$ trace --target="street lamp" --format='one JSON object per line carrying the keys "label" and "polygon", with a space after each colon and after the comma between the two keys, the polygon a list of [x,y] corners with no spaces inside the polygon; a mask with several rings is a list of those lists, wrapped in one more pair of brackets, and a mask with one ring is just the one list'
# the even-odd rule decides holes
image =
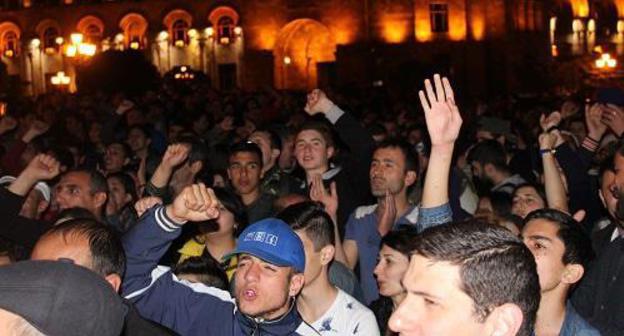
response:
{"label": "street lamp", "polygon": [[63,88],[69,85],[71,81],[71,78],[64,73],[66,72],[60,71],[57,74],[51,77],[51,84],[59,88]]}
{"label": "street lamp", "polygon": [[615,68],[617,65],[617,60],[611,57],[609,53],[603,53],[595,62],[595,64],[596,68],[600,69],[604,69],[606,70]]}

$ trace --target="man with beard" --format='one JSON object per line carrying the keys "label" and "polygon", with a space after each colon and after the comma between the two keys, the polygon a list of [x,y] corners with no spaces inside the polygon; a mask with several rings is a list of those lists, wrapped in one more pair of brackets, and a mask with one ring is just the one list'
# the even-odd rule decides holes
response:
{"label": "man with beard", "polygon": [[377,199],[377,204],[357,208],[347,221],[343,250],[347,265],[353,270],[359,263],[359,274],[364,293],[365,303],[369,304],[378,298],[378,289],[373,273],[379,251],[381,239],[391,230],[397,229],[402,225],[415,226],[419,231],[434,225],[452,221],[452,215],[448,200],[448,180],[454,143],[457,138],[462,121],[458,109],[453,100],[453,92],[449,82],[437,75],[434,78],[437,96],[434,92],[432,84],[428,79],[425,83],[429,103],[422,92],[421,99],[432,144],[427,176],[425,180],[422,200],[420,206],[410,205],[407,198],[409,188],[418,180],[418,158],[409,144],[394,140],[385,141],[375,150],[369,172],[371,192]]}
{"label": "man with beard", "polygon": [[295,307],[295,298],[304,284],[305,256],[302,241],[288,225],[279,219],[269,218],[248,226],[239,236],[237,249],[229,255],[239,256],[234,281],[235,300],[227,291],[179,280],[168,268],[157,265],[158,261],[181,231],[182,226],[189,221],[197,222],[218,218],[220,203],[213,191],[201,183],[186,187],[171,205],[154,207],[141,217],[141,221],[124,237],[124,247],[129,260],[123,286],[123,293],[134,302],[142,315],[169,327],[183,335],[287,335],[308,334],[303,330],[311,328],[302,321]]}
{"label": "man with beard", "polygon": [[511,171],[507,163],[507,157],[503,146],[495,140],[486,140],[477,144],[470,152],[468,158],[472,168],[473,178],[480,194],[491,192],[503,192],[511,195],[517,185],[527,182],[519,175],[512,175]]}

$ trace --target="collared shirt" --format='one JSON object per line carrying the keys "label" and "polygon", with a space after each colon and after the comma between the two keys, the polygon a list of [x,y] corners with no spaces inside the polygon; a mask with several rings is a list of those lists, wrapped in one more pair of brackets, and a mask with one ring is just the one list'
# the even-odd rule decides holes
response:
{"label": "collared shirt", "polygon": [[[578,314],[572,305],[568,302],[566,305],[565,317],[561,328],[558,336],[600,336],[602,335]],[[535,332],[533,332],[531,336],[535,336]]]}
{"label": "collared shirt", "polygon": [[[377,284],[373,273],[377,260],[380,249],[380,245],[382,237],[377,228],[378,219],[376,211],[377,205],[357,207],[347,222],[345,234],[345,240],[354,240],[357,245],[358,253],[359,275],[360,281],[364,294],[364,300],[367,305],[378,298],[379,294]],[[438,207],[430,208],[421,208],[417,206],[410,207],[403,216],[396,221],[392,229],[395,230],[403,226],[411,226],[417,228],[418,231],[440,224],[447,223],[452,221],[452,212],[448,203]]]}

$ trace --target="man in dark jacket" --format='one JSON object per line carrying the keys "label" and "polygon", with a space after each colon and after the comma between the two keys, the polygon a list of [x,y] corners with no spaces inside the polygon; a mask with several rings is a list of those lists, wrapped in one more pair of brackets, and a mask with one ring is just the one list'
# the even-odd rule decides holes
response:
{"label": "man in dark jacket", "polygon": [[137,204],[137,209],[151,208],[141,218],[138,224],[124,236],[124,247],[129,260],[122,291],[126,298],[132,300],[142,315],[171,328],[182,335],[288,335],[309,334],[309,327],[303,322],[296,309],[294,302],[304,283],[305,256],[302,242],[286,223],[278,219],[270,218],[255,223],[246,228],[239,237],[237,249],[230,255],[237,255],[238,263],[235,278],[234,299],[228,292],[201,284],[181,281],[166,267],[156,265],[158,261],[181,231],[181,226],[190,221],[203,221],[219,217],[219,201],[212,190],[201,184],[195,184],[184,189],[174,202],[166,207]]}
{"label": "man in dark jacket", "polygon": [[306,183],[301,186],[301,193],[308,195],[310,185],[316,176],[320,175],[326,187],[335,181],[339,199],[338,216],[338,226],[341,238],[344,237],[345,225],[350,214],[354,211],[356,207],[368,203],[370,195],[368,179],[368,172],[375,143],[369,132],[352,116],[342,110],[326,97],[324,93],[317,89],[309,94],[305,110],[311,116],[322,115],[331,123],[341,141],[349,148],[349,156],[343,155],[341,162],[330,163],[338,153],[332,134],[333,130],[326,122],[315,120],[305,123],[299,130],[295,139],[295,154],[298,164],[305,172]]}

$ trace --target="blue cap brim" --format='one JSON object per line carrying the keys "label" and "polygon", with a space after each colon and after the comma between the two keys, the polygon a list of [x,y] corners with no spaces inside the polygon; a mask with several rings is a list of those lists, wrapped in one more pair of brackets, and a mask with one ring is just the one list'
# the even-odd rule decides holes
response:
{"label": "blue cap brim", "polygon": [[303,273],[305,271],[299,268],[295,265],[288,261],[276,255],[270,254],[265,251],[251,247],[245,248],[238,248],[231,252],[225,255],[222,259],[224,261],[228,260],[237,255],[242,254],[248,254],[256,257],[276,266],[283,267],[292,267],[299,272]]}

